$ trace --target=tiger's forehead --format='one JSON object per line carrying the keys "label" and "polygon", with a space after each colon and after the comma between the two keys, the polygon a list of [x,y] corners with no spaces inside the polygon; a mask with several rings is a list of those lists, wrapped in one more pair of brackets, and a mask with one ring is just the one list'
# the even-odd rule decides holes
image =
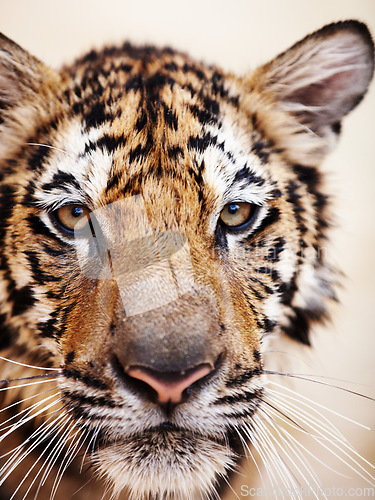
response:
{"label": "tiger's forehead", "polygon": [[[76,196],[75,202],[84,203],[94,209],[113,202],[122,197],[139,194],[169,203],[173,202],[191,206],[192,199],[210,201],[214,206],[218,199],[223,203],[251,196],[248,201],[257,202],[256,196],[265,197],[264,178],[265,174],[262,159],[251,151],[254,141],[254,133],[247,117],[242,115],[239,108],[240,90],[236,80],[213,69],[193,64],[184,56],[167,51],[157,53],[139,49],[129,49],[129,53],[92,53],[70,69],[74,77],[65,95],[74,114],[62,123],[57,146],[66,154],[56,152],[57,161],[51,159],[42,184],[48,184],[49,190],[43,189],[44,203],[56,206],[67,202],[64,192],[68,186],[69,197]],[[56,176],[58,181],[62,180],[61,173],[72,177],[72,182],[50,184]]]}

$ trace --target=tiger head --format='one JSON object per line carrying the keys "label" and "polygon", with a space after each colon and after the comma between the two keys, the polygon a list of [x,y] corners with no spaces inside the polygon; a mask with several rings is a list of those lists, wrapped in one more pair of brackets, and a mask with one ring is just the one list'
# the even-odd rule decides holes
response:
{"label": "tiger head", "polygon": [[[208,493],[244,455],[244,442],[252,442],[257,430],[252,418],[263,404],[265,381],[262,357],[267,338],[282,334],[308,345],[310,324],[327,318],[329,303],[335,299],[336,271],[329,265],[322,250],[330,223],[329,208],[319,166],[338,138],[342,118],[361,101],[373,74],[373,44],[366,27],[354,20],[325,26],[253,73],[240,78],[197,62],[173,50],[125,45],[92,52],[58,72],[48,68],[4,36],[0,41],[0,102],[1,220],[0,310],[2,355],[9,359],[57,371],[52,423],[42,439],[49,441],[76,431],[78,450],[83,446],[99,474],[112,486],[115,495],[127,488],[131,498],[191,498]],[[9,379],[36,371],[4,362],[1,368]],[[13,393],[25,399],[35,395],[35,389],[27,387]],[[13,395],[6,395],[3,402],[10,403]]]}

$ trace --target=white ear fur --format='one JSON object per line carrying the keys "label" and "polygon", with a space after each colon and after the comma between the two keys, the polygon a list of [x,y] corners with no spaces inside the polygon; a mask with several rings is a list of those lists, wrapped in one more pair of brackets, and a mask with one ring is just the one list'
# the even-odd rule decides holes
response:
{"label": "white ear fur", "polygon": [[277,100],[282,109],[295,116],[299,122],[307,126],[315,132],[324,135],[325,130],[338,122],[353,108],[359,103],[366,91],[373,75],[374,65],[374,45],[366,25],[355,21],[347,21],[329,25],[307,37],[258,70],[253,81],[261,92],[271,95],[272,100]]}

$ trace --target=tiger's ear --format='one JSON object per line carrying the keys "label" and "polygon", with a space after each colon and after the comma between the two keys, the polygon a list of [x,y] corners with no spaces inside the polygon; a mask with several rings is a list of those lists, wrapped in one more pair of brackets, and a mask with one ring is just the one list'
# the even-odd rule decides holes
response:
{"label": "tiger's ear", "polygon": [[374,44],[366,25],[356,21],[346,21],[328,25],[303,39],[269,63],[261,67],[253,74],[250,82],[253,89],[277,102],[281,108],[294,116],[303,125],[322,137],[333,131],[338,131],[341,119],[360,102],[368,87],[374,71]]}
{"label": "tiger's ear", "polygon": [[3,120],[8,111],[28,101],[36,101],[41,103],[48,93],[47,88],[58,81],[58,75],[15,43],[0,33],[0,116]]}

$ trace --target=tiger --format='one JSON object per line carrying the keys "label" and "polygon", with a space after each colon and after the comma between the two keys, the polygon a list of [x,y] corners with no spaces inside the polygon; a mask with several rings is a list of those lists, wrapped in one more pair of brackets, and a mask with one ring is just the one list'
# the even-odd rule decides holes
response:
{"label": "tiger", "polygon": [[256,450],[287,486],[295,486],[294,477],[269,445],[275,415],[281,413],[270,396],[273,371],[265,369],[263,359],[272,338],[288,338],[297,344],[311,345],[311,326],[329,320],[341,274],[323,251],[333,222],[330,198],[321,164],[339,139],[342,118],[359,104],[368,89],[374,70],[374,45],[366,24],[350,20],[330,24],[311,34],[253,72],[239,77],[169,48],[125,44],[91,51],[59,70],[51,69],[2,34],[0,40],[0,296],[1,430],[0,497],[5,499],[50,498],[125,498],[141,500],[187,500],[224,497],[240,464]]}

